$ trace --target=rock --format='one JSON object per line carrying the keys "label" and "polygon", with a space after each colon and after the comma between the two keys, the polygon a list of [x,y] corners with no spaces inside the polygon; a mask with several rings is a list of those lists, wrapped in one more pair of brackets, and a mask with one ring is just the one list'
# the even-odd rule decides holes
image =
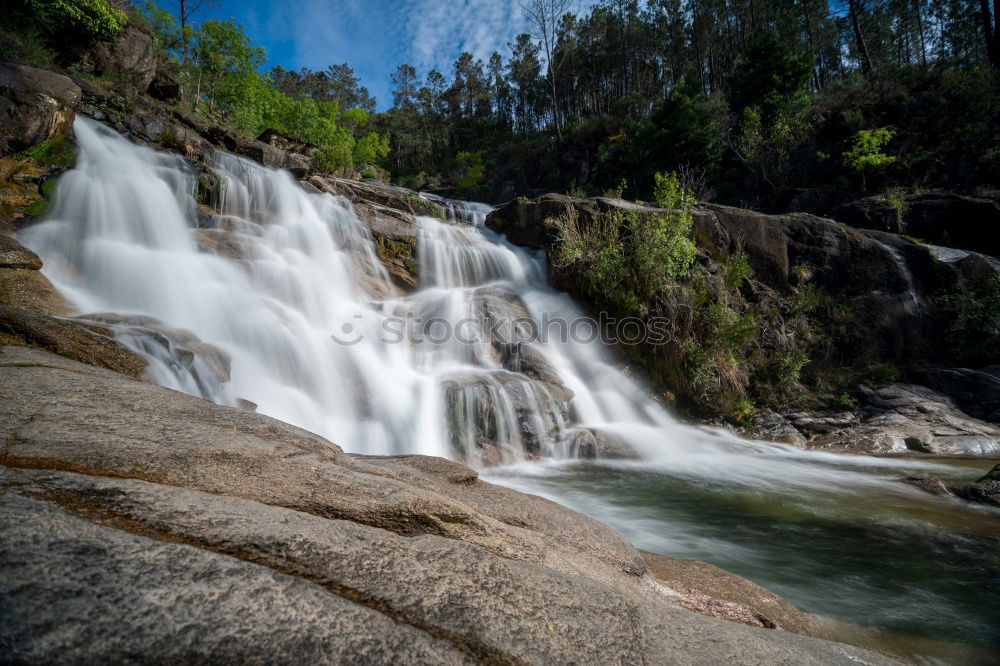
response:
{"label": "rock", "polygon": [[780,597],[753,582],[707,563],[695,560],[684,560],[640,550],[652,575],[669,586],[680,595],[678,604],[689,609],[704,608],[715,616],[755,626],[780,629],[809,636],[823,636],[822,631],[816,617],[802,611]]}
{"label": "rock", "polygon": [[174,65],[165,60],[161,59],[157,61],[155,73],[150,83],[148,90],[149,95],[154,98],[171,104],[175,102],[180,98],[181,92],[181,79]]}
{"label": "rock", "polygon": [[7,269],[15,269],[40,270],[42,266],[42,261],[35,253],[22,245],[13,238],[5,235],[0,235],[0,270]]}
{"label": "rock", "polygon": [[39,270],[43,264],[37,255],[9,236],[0,235],[0,306],[31,313],[50,315],[65,314],[69,312],[69,308],[62,297],[43,274]]}
{"label": "rock", "polygon": [[871,391],[866,404],[857,412],[818,412],[784,414],[785,418],[800,430],[814,436],[807,444],[812,448],[830,448],[849,452],[877,454],[918,452],[946,455],[996,456],[1000,451],[1000,428],[965,414],[949,397],[923,386],[897,383]]}
{"label": "rock", "polygon": [[44,70],[20,65],[4,64],[0,66],[0,139],[0,152],[18,152],[69,130],[74,119],[73,106],[80,100],[81,89],[66,76]]}
{"label": "rock", "polygon": [[995,465],[988,473],[971,485],[964,488],[958,489],[957,494],[967,500],[990,505],[1000,507],[1000,465]]}
{"label": "rock", "polygon": [[382,458],[349,455],[317,436],[255,413],[224,407],[35,350],[2,347],[0,357],[0,513],[0,603],[6,612],[0,635],[8,659],[19,662],[246,661],[339,663],[586,663],[893,663],[880,655],[813,638],[726,622],[678,608],[671,600],[677,595],[647,575],[642,555],[606,526],[548,501],[488,484],[457,463],[417,456]]}
{"label": "rock", "polygon": [[948,193],[927,193],[903,195],[897,205],[881,196],[868,197],[838,206],[833,212],[833,217],[852,226],[907,234],[930,243],[976,251],[1000,258],[1000,201]]}
{"label": "rock", "polygon": [[328,176],[312,176],[308,182],[321,191],[348,198],[355,204],[360,201],[413,215],[421,215],[447,219],[447,215],[441,206],[421,197],[417,193],[403,188],[375,183],[364,183]]}
{"label": "rock", "polygon": [[925,368],[908,373],[914,382],[927,386],[953,399],[966,414],[981,419],[1000,423],[1000,377],[985,371],[979,371],[961,368]]}
{"label": "rock", "polygon": [[152,34],[131,21],[123,31],[110,40],[96,40],[85,56],[92,65],[92,72],[96,75],[114,75],[127,82],[128,87],[135,96],[144,94],[150,86],[159,70]]}
{"label": "rock", "polygon": [[230,380],[230,358],[223,350],[203,342],[189,331],[169,327],[152,317],[106,313],[94,313],[73,318],[74,322],[96,333],[125,342],[131,348],[139,350],[143,356],[166,361],[175,373],[182,370],[186,372],[203,397],[210,398],[218,395],[222,385]]}
{"label": "rock", "polygon": [[307,160],[318,150],[318,146],[307,142],[298,140],[291,136],[273,129],[266,129],[256,139],[263,143],[269,144],[287,153],[296,153],[305,156]]}
{"label": "rock", "polygon": [[100,334],[73,320],[28,313],[0,305],[0,344],[32,347],[45,350],[54,354],[94,366],[108,369],[135,378],[141,377],[147,365],[147,361],[143,357],[116,341],[108,334]]}
{"label": "rock", "polygon": [[576,214],[591,220],[596,210],[596,200],[581,200],[558,194],[548,194],[534,200],[521,197],[500,206],[488,215],[486,223],[489,228],[506,236],[512,243],[535,249],[549,249],[556,238],[554,231],[546,224],[546,219],[559,217],[575,210]]}
{"label": "rock", "polygon": [[796,446],[804,446],[805,440],[801,432],[782,415],[768,408],[755,410],[752,427],[752,435],[754,439],[790,444]]}
{"label": "rock", "polygon": [[930,494],[944,496],[952,496],[954,493],[941,481],[935,477],[925,476],[911,476],[900,479],[901,482],[919,489]]}

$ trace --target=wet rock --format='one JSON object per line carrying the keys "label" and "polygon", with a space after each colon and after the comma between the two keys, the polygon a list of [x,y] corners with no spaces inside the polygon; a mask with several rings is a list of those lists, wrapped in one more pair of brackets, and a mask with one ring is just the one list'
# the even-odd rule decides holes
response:
{"label": "wet rock", "polygon": [[113,339],[109,330],[97,332],[75,320],[28,313],[0,305],[0,344],[39,348],[69,359],[121,373],[132,378],[141,378],[148,362],[140,355]]}
{"label": "wet rock", "polygon": [[899,480],[903,483],[912,486],[930,494],[944,496],[950,496],[954,494],[943,482],[933,476],[908,476]]}
{"label": "wet rock", "polygon": [[970,501],[987,504],[993,506],[1000,507],[1000,465],[996,465],[988,473],[971,485],[964,488],[958,489],[957,493],[962,497]]}
{"label": "wet rock", "polygon": [[153,358],[176,371],[183,370],[203,397],[210,398],[218,395],[222,385],[230,380],[230,358],[225,352],[215,346],[203,342],[190,331],[169,327],[153,317],[107,313],[93,313],[74,318],[74,322],[100,334],[115,338],[140,351],[146,357]]}
{"label": "wet rock", "polygon": [[444,209],[436,203],[420,197],[417,193],[403,188],[375,183],[364,183],[328,176],[313,176],[307,181],[319,190],[347,198],[356,204],[360,201],[409,214],[436,217],[440,219],[448,219]]}
{"label": "wet rock", "polygon": [[949,193],[930,192],[902,196],[897,204],[881,196],[868,197],[838,206],[833,212],[833,218],[856,227],[902,233],[922,239],[929,243],[981,252],[1000,257],[1000,203],[994,200]]}
{"label": "wet rock", "polygon": [[16,269],[39,270],[42,268],[42,263],[40,258],[33,252],[19,243],[14,238],[0,234],[0,270],[5,269]]}
{"label": "wet rock", "polygon": [[0,633],[7,657],[17,661],[251,661],[265,653],[273,663],[396,663],[560,663],[579,662],[890,663],[888,659],[855,648],[783,632],[769,631],[692,613],[669,602],[670,592],[649,577],[641,554],[606,526],[548,501],[484,483],[460,464],[414,456],[383,458],[349,455],[317,436],[255,413],[224,407],[35,350],[1,348],[0,357],[0,530],[0,603],[7,611]]}
{"label": "wet rock", "polygon": [[562,442],[570,449],[567,453],[576,458],[612,460],[621,459],[635,459],[640,457],[633,447],[623,440],[612,433],[595,428],[575,428],[561,436]]}
{"label": "wet rock", "polygon": [[80,88],[65,76],[44,70],[20,65],[4,64],[0,66],[0,152],[18,152],[69,130],[74,119],[73,106],[79,101],[81,94]]}

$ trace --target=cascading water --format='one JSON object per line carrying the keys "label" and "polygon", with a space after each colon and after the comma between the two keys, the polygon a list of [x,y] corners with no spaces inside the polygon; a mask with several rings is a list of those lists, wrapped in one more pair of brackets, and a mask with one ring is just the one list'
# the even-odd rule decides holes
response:
{"label": "cascading water", "polygon": [[[941,531],[937,522],[928,527],[926,503],[941,501],[887,479],[903,469],[939,469],[929,463],[846,457],[802,451],[784,445],[745,441],[723,431],[681,425],[635,381],[620,371],[599,337],[570,335],[573,324],[586,321],[570,299],[546,286],[543,259],[513,246],[482,226],[489,207],[428,197],[451,212],[451,221],[417,217],[420,289],[404,295],[393,292],[367,229],[344,198],[306,192],[289,175],[219,152],[212,167],[223,185],[215,212],[206,218],[193,201],[199,173],[184,160],[132,144],[92,120],[76,120],[79,164],[60,179],[57,203],[46,221],[23,232],[22,240],[45,259],[45,273],[78,309],[114,326],[121,340],[149,358],[151,378],[164,385],[231,406],[249,400],[261,412],[323,435],[350,451],[372,454],[422,453],[462,459],[472,465],[516,463],[488,473],[497,481],[550,496],[602,518],[634,540],[664,551],[714,559],[768,581],[767,573],[752,569],[745,544],[734,550],[724,531],[692,546],[696,514],[684,525],[649,515],[649,506],[621,507],[614,498],[551,483],[554,465],[516,465],[527,460],[633,455],[643,462],[610,464],[604,477],[671,479],[673,495],[655,495],[655,506],[670,506],[699,488],[695,505],[708,512],[714,500],[729,513],[757,506],[764,495],[775,505],[825,523],[858,497],[877,496],[890,505],[916,504],[924,508],[884,520]],[[836,603],[775,582],[793,600],[838,614]],[[637,487],[628,481],[618,494],[627,498]],[[741,497],[736,509],[717,498]],[[846,600],[864,592],[847,584]],[[992,528],[976,523],[978,531],[994,538]],[[845,520],[871,520],[878,511]]]}

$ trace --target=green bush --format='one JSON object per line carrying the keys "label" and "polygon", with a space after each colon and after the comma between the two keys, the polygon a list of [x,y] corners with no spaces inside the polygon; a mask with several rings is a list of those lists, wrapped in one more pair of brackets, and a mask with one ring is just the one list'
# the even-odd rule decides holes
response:
{"label": "green bush", "polygon": [[115,36],[123,30],[128,22],[126,14],[106,0],[21,0],[20,4],[26,5],[33,22],[39,29],[49,34],[80,34],[96,38],[106,38]]}
{"label": "green bush", "polygon": [[687,276],[694,262],[696,250],[690,235],[692,220],[690,209],[694,202],[693,195],[680,187],[676,174],[656,174],[657,202],[665,211],[617,210],[597,215],[588,224],[581,224],[574,213],[567,217],[549,220],[549,224],[555,227],[559,240],[553,254],[556,267],[574,267],[579,270],[585,290],[628,314],[645,314],[666,291]]}

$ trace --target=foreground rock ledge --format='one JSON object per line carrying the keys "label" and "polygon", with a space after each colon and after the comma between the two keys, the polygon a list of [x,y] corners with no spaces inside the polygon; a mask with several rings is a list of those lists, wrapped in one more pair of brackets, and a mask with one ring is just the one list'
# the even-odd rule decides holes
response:
{"label": "foreground rock ledge", "polygon": [[0,543],[0,641],[7,660],[20,663],[148,662],[277,663],[797,663],[888,663],[885,657],[828,641],[706,617],[671,605],[675,593],[651,577],[641,554],[608,527],[556,504],[478,481],[475,471],[445,460],[415,456],[380,458],[350,455],[315,435],[263,416],[220,406],[33,349],[0,347]]}

